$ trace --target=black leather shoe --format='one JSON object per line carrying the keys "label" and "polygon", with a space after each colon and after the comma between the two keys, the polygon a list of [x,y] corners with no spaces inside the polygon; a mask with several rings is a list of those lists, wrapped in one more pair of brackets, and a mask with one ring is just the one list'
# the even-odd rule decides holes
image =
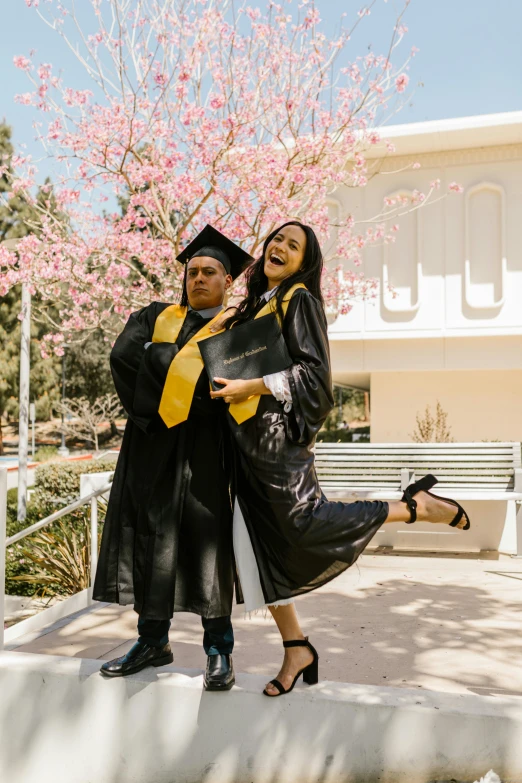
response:
{"label": "black leather shoe", "polygon": [[152,666],[157,667],[173,663],[173,656],[169,642],[160,647],[153,646],[137,641],[129,651],[125,655],[104,663],[100,670],[103,675],[111,677],[118,677],[125,676],[136,673],[148,666]]}
{"label": "black leather shoe", "polygon": [[230,690],[235,682],[235,678],[232,659],[232,656],[227,654],[217,654],[213,655],[209,655],[207,659],[207,665],[204,680],[204,689],[207,691],[223,691]]}

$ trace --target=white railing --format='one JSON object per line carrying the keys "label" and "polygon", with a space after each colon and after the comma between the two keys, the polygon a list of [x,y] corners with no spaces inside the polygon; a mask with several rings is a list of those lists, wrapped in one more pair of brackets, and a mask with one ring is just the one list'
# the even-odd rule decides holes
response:
{"label": "white railing", "polygon": [[[7,497],[7,468],[0,468],[0,650],[4,649],[4,644],[28,632],[35,631],[44,626],[88,606],[92,603],[92,590],[98,558],[98,498],[110,490],[112,484],[108,483],[84,497],[80,497],[72,503],[6,539]],[[7,547],[21,540],[90,502],[90,564],[91,586],[82,592],[67,598],[38,614],[20,622],[4,631],[5,617],[5,567]]]}

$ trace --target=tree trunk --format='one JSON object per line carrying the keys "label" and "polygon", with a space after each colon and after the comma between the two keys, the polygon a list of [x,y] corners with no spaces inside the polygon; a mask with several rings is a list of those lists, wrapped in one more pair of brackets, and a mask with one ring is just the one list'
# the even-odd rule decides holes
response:
{"label": "tree trunk", "polygon": [[366,421],[370,421],[370,396],[369,392],[365,391],[364,394],[365,419]]}

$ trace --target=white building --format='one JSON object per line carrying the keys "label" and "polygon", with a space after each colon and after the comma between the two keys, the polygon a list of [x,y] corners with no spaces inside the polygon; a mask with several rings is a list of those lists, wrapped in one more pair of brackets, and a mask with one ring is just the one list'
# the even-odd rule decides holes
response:
{"label": "white building", "polygon": [[[401,227],[395,244],[365,250],[363,272],[382,281],[378,299],[356,304],[349,315],[339,317],[330,327],[334,380],[371,391],[371,440],[378,442],[409,442],[417,413],[440,400],[456,441],[522,440],[522,112],[518,112],[387,127],[384,135],[396,145],[396,151],[383,158],[381,172],[364,190],[338,190],[338,209],[364,219],[380,212],[383,197],[399,192],[426,191],[429,181],[440,178],[442,193],[453,180],[464,186],[464,195],[453,194],[400,220]],[[422,168],[394,173],[417,160]],[[396,298],[389,293],[386,281],[395,289]]]}

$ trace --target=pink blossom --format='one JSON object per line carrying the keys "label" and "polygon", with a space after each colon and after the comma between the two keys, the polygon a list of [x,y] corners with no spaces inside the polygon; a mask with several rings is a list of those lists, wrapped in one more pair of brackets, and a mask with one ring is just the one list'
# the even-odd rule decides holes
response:
{"label": "pink blossom", "polygon": [[80,191],[69,188],[64,188],[57,191],[55,195],[58,202],[62,207],[68,204],[78,203],[80,198]]}
{"label": "pink blossom", "polygon": [[59,139],[62,128],[62,124],[60,118],[57,119],[50,123],[47,138],[50,140],[54,140]]}
{"label": "pink blossom", "polygon": [[30,105],[32,101],[32,94],[30,93],[26,93],[22,94],[16,94],[14,99],[14,101],[23,105]]}
{"label": "pink blossom", "polygon": [[450,191],[460,194],[464,192],[464,189],[462,185],[454,181],[449,184],[448,189]]}
{"label": "pink blossom", "polygon": [[321,20],[319,11],[315,8],[313,8],[308,11],[303,24],[304,29],[308,29],[313,26],[318,24]]}
{"label": "pink blossom", "polygon": [[255,8],[247,7],[245,10],[246,13],[252,21],[257,21],[261,16],[261,12],[259,8]]}
{"label": "pink blossom", "polygon": [[13,62],[16,68],[27,71],[31,68],[31,61],[27,57],[20,55],[13,57]]}
{"label": "pink blossom", "polygon": [[397,92],[401,93],[404,92],[408,85],[409,81],[409,76],[406,74],[401,74],[396,78],[395,83]]}
{"label": "pink blossom", "polygon": [[66,88],[64,92],[64,98],[66,105],[71,106],[82,106],[86,105],[93,94],[91,90],[75,90],[71,88]]}
{"label": "pink blossom", "polygon": [[52,66],[49,64],[44,64],[40,65],[37,72],[38,72],[38,76],[41,80],[45,80],[50,79]]}

